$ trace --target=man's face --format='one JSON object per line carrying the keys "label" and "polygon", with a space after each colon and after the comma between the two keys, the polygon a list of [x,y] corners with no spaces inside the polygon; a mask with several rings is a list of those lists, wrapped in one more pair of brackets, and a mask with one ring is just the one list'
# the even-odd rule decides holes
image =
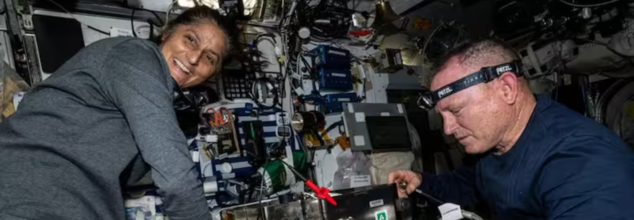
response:
{"label": "man's face", "polygon": [[[461,144],[465,146],[465,152],[473,154],[485,152],[496,146],[502,139],[504,132],[504,122],[507,116],[503,110],[503,103],[496,101],[496,93],[492,91],[491,85],[482,83],[470,87],[448,96],[437,103],[435,109],[442,115],[444,123],[444,132],[448,135],[453,135]],[[451,59],[444,68],[432,79],[431,90],[434,91],[479,70],[481,66],[471,67],[464,67],[458,63],[456,59]]]}
{"label": "man's face", "polygon": [[221,65],[223,53],[225,49],[225,44],[227,37],[217,25],[210,23],[203,23],[194,25],[178,25],[173,32],[162,39],[161,51],[167,62],[172,77],[178,84],[182,88],[188,88],[200,84],[210,77]]}

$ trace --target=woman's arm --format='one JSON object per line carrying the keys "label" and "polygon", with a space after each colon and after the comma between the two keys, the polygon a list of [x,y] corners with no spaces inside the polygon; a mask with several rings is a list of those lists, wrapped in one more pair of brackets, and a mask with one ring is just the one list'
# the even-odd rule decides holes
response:
{"label": "woman's arm", "polygon": [[158,193],[163,197],[166,213],[171,219],[211,219],[203,193],[202,186],[190,156],[184,135],[178,125],[173,106],[173,94],[174,84],[158,48],[147,41],[132,39],[115,47],[111,52],[103,65],[104,77],[104,92],[118,107],[122,112],[129,126],[142,157],[152,168],[152,178],[159,189]]}

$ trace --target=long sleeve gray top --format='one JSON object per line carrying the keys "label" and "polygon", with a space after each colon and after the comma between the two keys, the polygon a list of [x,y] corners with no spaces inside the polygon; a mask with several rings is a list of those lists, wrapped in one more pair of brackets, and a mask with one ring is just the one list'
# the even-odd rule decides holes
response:
{"label": "long sleeve gray top", "polygon": [[188,151],[185,138],[177,123],[173,106],[173,93],[177,86],[169,73],[167,65],[158,47],[151,42],[133,38],[110,38],[93,43],[82,50],[65,64],[49,78],[28,92],[16,113],[0,124],[0,219],[95,220],[125,220],[125,213],[121,188],[123,181],[143,172],[144,166],[138,161],[144,161],[151,167],[152,177],[164,202],[165,213],[173,220],[188,219],[211,219],[203,194],[202,186]]}

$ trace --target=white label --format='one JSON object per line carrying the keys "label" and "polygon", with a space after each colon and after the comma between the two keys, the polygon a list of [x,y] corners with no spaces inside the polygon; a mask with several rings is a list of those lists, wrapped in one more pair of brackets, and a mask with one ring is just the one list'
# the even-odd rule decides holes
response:
{"label": "white label", "polygon": [[348,104],[347,107],[348,105],[348,109],[349,113],[354,113],[354,109],[352,105],[353,104]]}
{"label": "white label", "polygon": [[371,208],[372,208],[384,205],[384,203],[382,199],[380,200],[376,200],[370,201],[369,205],[370,207]]}
{"label": "white label", "polygon": [[248,163],[250,162],[245,161],[243,162],[239,162],[231,163],[232,170],[233,169],[239,169],[251,167],[252,166]]}
{"label": "white label", "polygon": [[359,65],[358,67],[360,75],[360,76],[361,79],[365,79],[366,77],[365,70],[363,66],[364,65]]}
{"label": "white label", "polygon": [[506,65],[496,68],[497,75],[500,75],[505,72],[511,71],[511,69],[510,65]]}
{"label": "white label", "polygon": [[191,151],[192,161],[196,163],[200,161],[200,155],[199,151]]}
{"label": "white label", "polygon": [[362,112],[358,112],[360,113],[355,113],[355,116],[356,122],[365,122],[365,114]]}
{"label": "white label", "polygon": [[442,98],[452,92],[454,90],[450,87],[447,87],[443,89],[438,92],[438,97],[441,98]]}
{"label": "white label", "polygon": [[442,220],[458,220],[463,219],[463,218],[460,206],[455,204],[450,203],[446,203],[438,207],[442,217]]}
{"label": "white label", "polygon": [[131,30],[123,29],[115,27],[111,27],[110,33],[110,37],[127,36],[134,36],[133,32]]}
{"label": "white label", "polygon": [[236,177],[235,173],[232,173],[228,174],[223,174],[221,175],[223,179],[231,179],[236,178]]}
{"label": "white label", "polygon": [[403,114],[403,108],[402,104],[397,104],[397,106],[399,113]]}
{"label": "white label", "polygon": [[350,102],[350,98],[340,98],[336,100],[339,102]]}
{"label": "white label", "polygon": [[228,157],[228,154],[226,153],[224,153],[219,155],[215,158],[219,160],[220,160],[224,159]]}
{"label": "white label", "polygon": [[356,135],[358,136],[354,136],[355,146],[363,146],[365,145],[364,136],[360,135]]}
{"label": "white label", "polygon": [[341,73],[331,73],[331,76],[338,77],[345,77],[348,75]]}
{"label": "white label", "polygon": [[386,112],[382,112],[380,115],[384,117],[389,117],[390,115],[390,113]]}
{"label": "white label", "polygon": [[397,53],[395,53],[396,63],[397,65],[401,65],[402,63],[401,53],[399,52]]}
{"label": "white label", "polygon": [[351,176],[351,188],[362,187],[371,185],[371,180],[370,175],[360,175],[358,176]]}
{"label": "white label", "polygon": [[[13,97],[13,103],[16,111],[17,111],[19,104],[22,100],[25,94],[25,92],[20,92],[16,93]],[[0,85],[1,87],[1,83]]]}
{"label": "white label", "polygon": [[327,53],[332,54],[343,56],[346,56],[346,54],[342,52],[331,50]]}

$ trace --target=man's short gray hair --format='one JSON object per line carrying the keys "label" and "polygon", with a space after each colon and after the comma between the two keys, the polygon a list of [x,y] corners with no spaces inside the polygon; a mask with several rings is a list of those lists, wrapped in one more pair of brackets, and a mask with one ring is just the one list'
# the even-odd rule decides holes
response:
{"label": "man's short gray hair", "polygon": [[498,65],[520,59],[514,49],[503,42],[496,39],[488,38],[486,39],[464,42],[448,52],[440,62],[436,63],[433,68],[432,78],[439,71],[441,71],[447,65],[448,61],[457,58],[460,65],[468,67],[481,66],[479,67]]}

